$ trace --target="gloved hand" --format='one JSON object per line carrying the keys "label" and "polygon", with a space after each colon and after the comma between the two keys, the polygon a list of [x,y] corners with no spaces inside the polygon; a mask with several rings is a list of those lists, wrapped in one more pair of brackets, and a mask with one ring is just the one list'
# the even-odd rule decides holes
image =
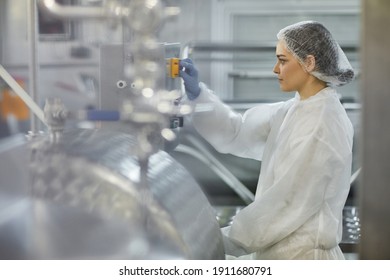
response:
{"label": "gloved hand", "polygon": [[183,79],[184,81],[184,85],[186,92],[187,95],[190,100],[193,100],[198,97],[201,91],[199,84],[198,75],[198,71],[195,67],[191,59],[187,58],[180,61],[180,75]]}

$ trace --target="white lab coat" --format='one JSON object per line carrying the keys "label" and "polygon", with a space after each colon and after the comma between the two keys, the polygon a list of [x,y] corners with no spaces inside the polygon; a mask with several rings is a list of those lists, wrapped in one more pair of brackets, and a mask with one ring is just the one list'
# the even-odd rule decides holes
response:
{"label": "white lab coat", "polygon": [[250,109],[243,115],[236,113],[218,99],[205,85],[201,84],[201,95],[191,103],[196,106],[203,104],[213,104],[212,111],[194,113],[192,117],[193,125],[202,136],[220,152],[263,161],[256,192],[255,201],[239,212],[234,219],[231,227],[221,229],[224,234],[226,254],[236,256],[253,253],[256,259],[343,259],[343,255],[338,245],[342,236],[342,211],[349,192],[352,160],[353,127],[333,88],[326,88],[306,100],[300,100],[299,94],[287,101],[271,104],[263,104]]}

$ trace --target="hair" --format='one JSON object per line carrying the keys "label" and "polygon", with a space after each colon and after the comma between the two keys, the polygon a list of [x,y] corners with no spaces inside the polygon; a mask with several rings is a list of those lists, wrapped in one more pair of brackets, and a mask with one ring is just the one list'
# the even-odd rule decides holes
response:
{"label": "hair", "polygon": [[315,59],[315,67],[311,74],[319,79],[324,81],[330,86],[340,86],[348,83],[354,79],[354,72],[346,56],[338,44],[333,38],[332,34],[320,23],[312,21],[304,21],[286,27],[279,31],[277,36],[279,40],[284,40],[287,48],[297,59],[303,66],[308,55],[312,55]]}

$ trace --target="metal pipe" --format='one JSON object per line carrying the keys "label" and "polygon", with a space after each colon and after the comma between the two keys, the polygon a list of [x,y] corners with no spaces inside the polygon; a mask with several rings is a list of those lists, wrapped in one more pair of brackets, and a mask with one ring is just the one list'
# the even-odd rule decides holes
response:
{"label": "metal pipe", "polygon": [[54,0],[38,0],[38,4],[40,8],[44,11],[57,18],[62,19],[71,19],[94,18],[105,18],[107,17],[105,9],[101,7],[96,7],[74,6],[60,5]]}
{"label": "metal pipe", "polygon": [[[190,53],[191,51],[204,52],[210,52],[214,51],[221,52],[268,52],[266,51],[274,52],[275,50],[276,41],[274,42],[263,43],[239,42],[226,42],[196,41],[191,41],[183,48],[188,48]],[[345,43],[341,45],[341,46],[344,51],[358,51],[358,47],[356,45],[349,43]]]}
{"label": "metal pipe", "polygon": [[205,164],[219,176],[247,205],[253,202],[255,197],[253,193],[243,184],[221,163],[210,153],[204,149],[201,148],[201,153],[198,152],[200,151],[194,148],[181,144],[175,148],[175,151],[187,154],[199,160]]}
{"label": "metal pipe", "polygon": [[[29,104],[36,104],[38,100],[38,92],[39,70],[38,58],[37,47],[38,43],[37,39],[38,29],[38,13],[36,4],[36,0],[29,0],[28,7],[28,31],[29,53],[29,87],[30,95],[33,101]],[[30,118],[31,116],[31,126],[30,128],[32,135],[36,135],[39,130],[39,126],[38,122],[37,115],[32,112]]]}
{"label": "metal pipe", "polygon": [[0,76],[11,88],[26,104],[31,110],[35,118],[35,116],[40,119],[43,123],[45,123],[44,116],[44,112],[24,90],[13,78],[4,68],[1,64],[0,66]]}
{"label": "metal pipe", "polygon": [[350,179],[350,184],[351,186],[354,182],[355,184],[356,179],[357,179],[361,172],[361,168],[358,168],[352,175]]}

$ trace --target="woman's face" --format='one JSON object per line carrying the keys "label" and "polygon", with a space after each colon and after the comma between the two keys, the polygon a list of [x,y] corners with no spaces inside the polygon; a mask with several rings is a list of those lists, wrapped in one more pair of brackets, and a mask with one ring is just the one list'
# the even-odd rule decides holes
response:
{"label": "woman's face", "polygon": [[287,49],[283,40],[279,40],[279,41],[276,47],[276,53],[277,61],[274,67],[273,72],[278,75],[278,78],[280,85],[281,90],[286,92],[295,91],[300,92],[303,88],[307,82],[310,75],[302,66],[299,62]]}

